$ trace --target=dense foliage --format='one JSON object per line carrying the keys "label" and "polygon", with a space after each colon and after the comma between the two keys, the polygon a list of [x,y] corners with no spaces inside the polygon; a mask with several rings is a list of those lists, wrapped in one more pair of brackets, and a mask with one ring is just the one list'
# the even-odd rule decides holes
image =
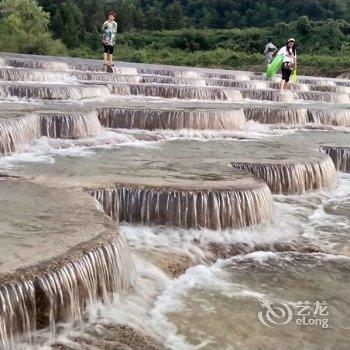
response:
{"label": "dense foliage", "polygon": [[245,27],[262,27],[271,26],[281,22],[295,21],[301,16],[306,15],[312,20],[319,21],[329,19],[342,19],[350,21],[350,0],[344,0],[264,0],[157,0],[66,0],[62,1],[40,0],[39,3],[54,16],[57,15],[57,25],[60,21],[60,15],[63,19],[76,17],[84,22],[84,26],[90,31],[101,21],[100,16],[108,9],[115,9],[118,13],[122,30],[139,29],[157,30],[166,29],[177,29],[192,26],[197,27],[220,28]]}
{"label": "dense foliage", "polygon": [[[343,20],[343,29],[350,33],[350,26],[345,24],[346,20],[350,22],[350,0],[272,0],[268,1],[242,0],[111,0],[67,0],[61,1],[39,0],[40,5],[52,15],[51,28],[55,38],[61,38],[69,49],[83,44],[96,49],[96,40],[105,12],[110,9],[116,10],[118,14],[118,22],[120,31],[125,32],[145,30],[157,31],[165,29],[169,30],[194,27],[199,28],[220,28],[269,27],[277,25],[281,31],[287,30],[282,24],[295,21],[302,16],[306,16],[312,21],[325,21],[330,19]],[[305,36],[310,33],[306,23],[305,28]]]}
{"label": "dense foliage", "polygon": [[61,42],[53,39],[49,30],[50,16],[39,7],[36,4],[34,0],[6,0],[0,2],[0,51],[20,52],[46,54],[63,54],[68,52]]}
{"label": "dense foliage", "polygon": [[280,46],[284,45],[287,39],[292,36],[297,38],[299,52],[316,53],[334,53],[348,50],[348,45],[350,41],[350,36],[345,34],[348,29],[348,24],[344,22],[338,22],[331,20],[320,22],[311,22],[306,16],[302,16],[297,21],[287,24],[283,22],[278,24],[272,28],[221,29],[216,30],[208,29],[184,29],[168,31],[158,31],[138,33],[133,32],[120,34],[118,38],[119,44],[126,45],[136,48],[145,48],[151,46],[156,49],[171,48],[184,50],[190,52],[212,50],[218,48],[222,48],[232,50],[237,52],[258,53],[262,52],[268,37],[271,37],[276,46]]}
{"label": "dense foliage", "polygon": [[267,38],[271,37],[277,46],[283,45],[286,39],[292,36],[297,38],[299,54],[306,70],[318,74],[325,73],[334,75],[349,68],[350,44],[350,0],[298,0],[292,1],[272,0],[268,1],[238,0],[65,0],[58,1],[47,0],[0,0],[0,50],[5,51],[46,54],[69,54],[74,56],[99,57],[101,53],[101,25],[104,20],[106,11],[112,9],[117,11],[120,32],[117,39],[117,51],[118,59],[133,61],[161,63],[263,69],[263,58],[261,54]]}

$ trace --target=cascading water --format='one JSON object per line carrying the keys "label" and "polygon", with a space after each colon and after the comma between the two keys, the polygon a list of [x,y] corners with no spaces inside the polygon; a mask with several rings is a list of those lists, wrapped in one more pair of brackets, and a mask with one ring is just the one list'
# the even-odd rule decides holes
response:
{"label": "cascading water", "polygon": [[350,126],[350,109],[333,109],[327,108],[329,109],[308,109],[308,117],[311,122],[317,124],[328,125],[348,127]]}
{"label": "cascading water", "polygon": [[205,79],[195,78],[171,77],[163,76],[151,76],[143,75],[141,81],[143,83],[150,84],[167,84],[176,85],[174,84],[183,85],[194,86],[199,87],[203,87],[207,86]]}
{"label": "cascading water", "polygon": [[337,93],[341,93],[350,94],[350,87],[346,86],[330,86],[316,85],[314,86],[310,86],[310,90],[313,91],[328,92]]}
{"label": "cascading water", "polygon": [[241,228],[258,224],[263,221],[271,218],[272,212],[270,190],[262,183],[260,187],[243,189],[207,190],[194,190],[159,188],[140,188],[124,186],[108,189],[89,189],[89,193],[99,201],[106,214],[118,222],[126,221],[130,223],[139,223],[161,225],[167,225],[188,228],[208,228],[217,230],[229,228]]}
{"label": "cascading water", "polygon": [[53,262],[46,266],[42,266],[27,272],[26,280],[6,279],[0,285],[0,347],[7,349],[16,349],[19,343],[33,343],[35,339],[35,330],[40,328],[50,326],[52,333],[58,321],[75,321],[80,320],[87,305],[95,304],[99,299],[106,303],[110,303],[116,295],[124,294],[132,286],[134,279],[134,268],[126,242],[122,236],[116,236],[103,243],[97,243],[95,247],[83,250],[75,258],[66,257],[60,261]]}
{"label": "cascading water", "polygon": [[[296,83],[292,83],[288,85],[288,89],[294,91],[309,91],[310,89],[308,85],[306,84]],[[280,83],[278,82],[270,82],[269,85],[270,88],[275,89],[280,89]]]}
{"label": "cascading water", "polygon": [[17,153],[25,151],[28,147],[32,145],[37,138],[40,137],[40,125],[39,120],[37,115],[30,115],[22,117],[18,117],[0,118],[0,156],[5,156],[9,155],[13,153]]}
{"label": "cascading water", "polygon": [[173,69],[159,68],[160,69],[152,68],[138,68],[137,70],[139,74],[148,74],[161,76],[178,77],[188,78],[199,79],[203,77],[197,72],[186,70]]}
{"label": "cascading water", "polygon": [[323,78],[309,77],[298,77],[298,81],[301,83],[309,85],[313,85],[328,86],[336,86],[336,82],[333,80]]}
{"label": "cascading water", "polygon": [[260,123],[267,124],[292,124],[296,125],[301,124],[308,124],[308,114],[307,110],[302,108],[294,109],[285,108],[281,107],[259,106],[255,106],[253,107],[245,107],[244,112],[247,120],[253,120]]}
{"label": "cascading water", "polygon": [[291,195],[300,194],[310,190],[330,188],[335,184],[337,177],[333,162],[329,157],[323,157],[318,161],[313,162],[289,163],[240,163],[236,162],[232,163],[233,167],[251,172],[253,174],[266,182],[273,193]]}
{"label": "cascading water", "polygon": [[82,85],[52,84],[48,85],[40,84],[26,84],[22,83],[2,84],[0,86],[0,97],[13,97],[37,99],[44,99],[51,100],[55,99],[60,100],[92,98],[105,96],[109,94],[107,88],[103,86],[80,86]]}
{"label": "cascading water", "polygon": [[59,72],[44,70],[40,70],[38,69],[34,70],[18,68],[5,68],[0,70],[0,80],[13,81],[36,81],[40,82],[51,81],[49,82],[57,81],[61,82],[74,80],[67,72]]}
{"label": "cascading water", "polygon": [[241,91],[243,98],[258,100],[278,101],[279,102],[292,102],[294,101],[294,97],[292,92],[290,91],[282,91],[284,92],[273,90],[254,90],[244,89],[246,90],[241,90]]}
{"label": "cascading water", "polygon": [[117,66],[113,66],[112,68],[113,72],[117,74],[132,75],[137,75],[139,74],[137,69],[132,67]]}
{"label": "cascading water", "polygon": [[40,116],[41,120],[41,131],[42,135],[52,138],[72,139],[76,139],[96,136],[102,132],[102,128],[97,116],[97,112],[89,112],[91,113],[79,114],[61,114],[59,113],[43,114]]}
{"label": "cascading water", "polygon": [[321,146],[320,149],[331,157],[337,170],[346,172],[350,172],[350,147],[325,146]]}
{"label": "cascading water", "polygon": [[68,64],[64,62],[52,61],[29,60],[27,59],[15,59],[7,58],[5,61],[7,66],[10,66],[18,68],[44,69],[48,70],[57,71],[69,71]]}
{"label": "cascading water", "polygon": [[335,80],[335,85],[338,86],[350,87],[350,84],[349,80],[345,80],[346,79],[342,80]]}
{"label": "cascading water", "polygon": [[6,118],[0,116],[0,156],[7,156],[16,153],[25,152],[40,136],[47,136],[51,138],[76,139],[96,136],[102,132],[102,128],[97,116],[97,112],[89,112],[91,113],[73,114],[48,113],[39,115],[34,114],[30,114],[22,116],[10,116]]}
{"label": "cascading water", "polygon": [[19,343],[35,342],[35,331],[50,326],[52,335],[58,322],[80,320],[84,310],[99,300],[106,302],[112,301],[114,294],[121,296],[131,287],[134,280],[134,266],[127,242],[124,237],[107,217],[98,210],[94,201],[80,190],[60,187],[50,181],[50,187],[10,176],[1,177],[0,196],[1,203],[6,202],[6,206],[2,206],[0,213],[1,256],[0,271],[0,349],[17,349],[22,348]]}
{"label": "cascading water", "polygon": [[[92,63],[76,62],[70,62],[69,64],[68,62],[68,67],[72,70],[80,71],[85,72],[99,72],[101,73],[106,71],[106,68],[102,66],[103,65],[97,63],[93,64]],[[135,68],[130,67],[114,66],[113,68],[112,66],[113,72],[114,73],[124,75],[137,75],[138,73],[137,69]]]}
{"label": "cascading water", "polygon": [[250,73],[251,72],[247,72],[241,73],[243,72],[227,73],[220,73],[208,72],[208,71],[203,74],[203,76],[206,78],[210,79],[229,80],[247,81],[251,80],[252,76]]}
{"label": "cascading water", "polygon": [[18,344],[23,341],[32,344],[35,340],[36,318],[35,294],[34,290],[35,290],[33,281],[25,281],[21,282],[10,282],[1,285],[0,290],[0,349],[15,349]]}
{"label": "cascading water", "polygon": [[69,69],[73,71],[88,72],[101,72],[105,71],[101,65],[102,64],[96,64],[80,62],[69,62],[68,65]]}
{"label": "cascading water", "polygon": [[225,101],[237,102],[241,100],[242,97],[240,91],[234,90],[204,87],[192,87],[173,85],[157,85],[135,84],[131,85],[121,84],[115,84],[111,85],[108,85],[114,94],[121,95],[134,95],[155,96],[165,98],[190,99],[204,100]]}
{"label": "cascading water", "polygon": [[333,103],[346,104],[350,103],[350,98],[348,94],[342,93],[323,92],[315,91],[295,91],[294,93],[297,98],[300,99],[308,101],[310,100],[314,101],[325,102]]}
{"label": "cascading water", "polygon": [[267,89],[267,83],[262,81],[245,80],[239,81],[241,80],[232,80],[212,79],[206,79],[205,81],[207,86],[215,86],[230,87],[242,89]]}
{"label": "cascading water", "polygon": [[82,81],[109,82],[114,82],[119,83],[117,82],[126,83],[140,83],[142,79],[142,77],[137,75],[120,75],[108,73],[92,72],[71,72],[71,75],[75,77],[77,79]]}
{"label": "cascading water", "polygon": [[168,129],[177,130],[181,129],[218,130],[234,130],[243,128],[245,121],[243,110],[239,109],[225,110],[166,110],[159,109],[157,110],[148,109],[116,108],[103,108],[98,111],[99,120],[104,127],[115,128],[138,129],[145,129],[149,130],[160,129]]}

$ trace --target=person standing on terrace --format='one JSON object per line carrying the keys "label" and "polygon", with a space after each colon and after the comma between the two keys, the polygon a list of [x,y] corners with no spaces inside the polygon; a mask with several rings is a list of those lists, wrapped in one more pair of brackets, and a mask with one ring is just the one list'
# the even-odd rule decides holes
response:
{"label": "person standing on terrace", "polygon": [[265,62],[267,65],[271,64],[272,61],[275,53],[277,51],[277,47],[273,44],[271,39],[269,38],[264,50],[265,60]]}
{"label": "person standing on terrace", "polygon": [[116,38],[117,31],[118,27],[117,23],[115,20],[117,16],[117,15],[114,11],[110,11],[107,15],[107,19],[102,26],[102,42],[104,49],[104,65],[106,65],[109,67],[113,66],[113,55]]}
{"label": "person standing on terrace", "polygon": [[293,69],[297,69],[297,59],[296,46],[296,42],[294,38],[290,38],[287,42],[287,44],[280,49],[277,54],[278,55],[282,55],[283,57],[282,70],[281,68],[282,77],[280,89],[282,90],[286,90],[287,89],[289,80],[292,73]]}

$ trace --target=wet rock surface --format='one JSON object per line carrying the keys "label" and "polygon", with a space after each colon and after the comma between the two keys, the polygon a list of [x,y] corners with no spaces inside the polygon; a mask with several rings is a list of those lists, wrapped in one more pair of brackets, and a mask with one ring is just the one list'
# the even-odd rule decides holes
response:
{"label": "wet rock surface", "polygon": [[59,350],[70,350],[78,348],[90,350],[94,349],[117,350],[127,350],[131,349],[144,350],[165,350],[166,348],[155,340],[139,331],[126,325],[91,325],[87,331],[85,337],[73,337],[69,339],[74,345],[53,344],[52,349]]}

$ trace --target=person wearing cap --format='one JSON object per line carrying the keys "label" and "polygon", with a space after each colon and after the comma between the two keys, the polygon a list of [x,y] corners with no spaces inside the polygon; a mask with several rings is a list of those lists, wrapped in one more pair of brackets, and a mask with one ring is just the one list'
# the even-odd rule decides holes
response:
{"label": "person wearing cap", "polygon": [[273,44],[271,39],[269,38],[264,50],[265,60],[265,62],[267,65],[271,64],[272,61],[275,53],[277,51],[277,47]]}
{"label": "person wearing cap", "polygon": [[115,22],[117,15],[114,11],[111,11],[107,13],[107,20],[103,23],[102,30],[102,42],[104,49],[104,64],[108,66],[113,66],[113,54],[117,31],[118,27],[117,22]]}
{"label": "person wearing cap", "polygon": [[282,71],[281,90],[285,90],[287,89],[289,80],[292,72],[292,70],[297,68],[297,60],[296,47],[296,43],[294,38],[290,38],[287,42],[287,44],[278,51],[277,55],[283,55]]}

